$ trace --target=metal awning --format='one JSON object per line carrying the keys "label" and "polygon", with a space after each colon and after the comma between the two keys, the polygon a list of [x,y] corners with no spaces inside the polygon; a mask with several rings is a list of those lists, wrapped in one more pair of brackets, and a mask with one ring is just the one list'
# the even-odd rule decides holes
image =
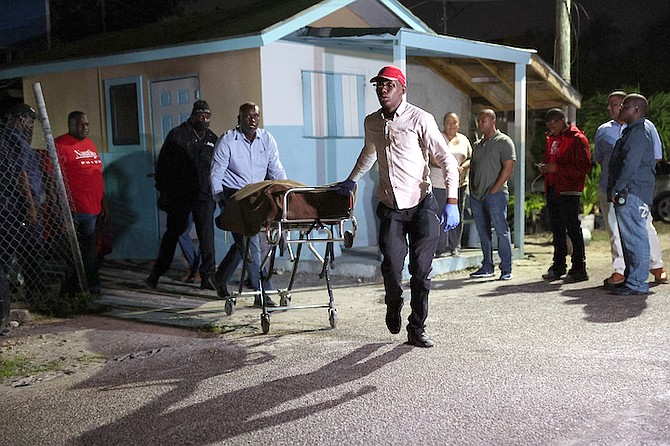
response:
{"label": "metal awning", "polygon": [[532,49],[525,49],[421,32],[402,28],[313,28],[307,27],[283,39],[326,47],[356,48],[361,50],[384,54],[394,51],[393,46],[403,47],[407,60],[427,66],[471,98],[482,97],[496,110],[506,111],[515,110],[515,64],[526,64],[527,110],[542,109],[572,105],[579,109],[581,105],[581,94],[562,78]]}

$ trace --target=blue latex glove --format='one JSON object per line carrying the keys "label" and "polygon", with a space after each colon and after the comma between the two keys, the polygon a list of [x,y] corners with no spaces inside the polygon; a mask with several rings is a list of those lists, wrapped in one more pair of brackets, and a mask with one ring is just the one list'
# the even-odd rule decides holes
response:
{"label": "blue latex glove", "polygon": [[338,194],[343,195],[348,197],[355,189],[357,183],[352,180],[348,179],[341,182],[337,183],[338,190],[337,191]]}
{"label": "blue latex glove", "polygon": [[446,204],[440,220],[440,225],[444,224],[444,231],[445,233],[455,228],[460,222],[460,214],[459,209],[457,204]]}

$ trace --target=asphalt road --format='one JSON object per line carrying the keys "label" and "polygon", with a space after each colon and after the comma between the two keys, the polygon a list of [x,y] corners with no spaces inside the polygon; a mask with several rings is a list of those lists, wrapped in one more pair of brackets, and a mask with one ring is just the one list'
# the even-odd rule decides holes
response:
{"label": "asphalt road", "polygon": [[[605,240],[587,247],[590,281],[576,284],[546,283],[540,277],[548,266],[549,245],[528,245],[526,258],[515,262],[513,281],[473,280],[463,271],[434,279],[428,328],[437,345],[430,350],[405,346],[406,334],[390,335],[384,325],[383,287],[379,284],[339,284],[334,291],[339,314],[337,329],[330,329],[326,309],[299,310],[273,314],[270,334],[260,334],[258,311],[241,302],[222,334],[200,333],[96,317],[86,317],[17,330],[9,338],[14,340],[14,350],[3,349],[3,356],[15,354],[29,344],[50,351],[70,345],[67,355],[98,355],[104,359],[79,363],[62,374],[15,388],[9,380],[0,386],[3,445],[116,445],[120,444],[169,445],[257,444],[266,445],[395,445],[399,444],[508,445],[670,445],[670,285],[653,286],[651,296],[615,297],[599,286],[610,271]],[[324,301],[324,289],[310,288],[294,292],[294,302]],[[663,246],[670,240],[664,233]]]}

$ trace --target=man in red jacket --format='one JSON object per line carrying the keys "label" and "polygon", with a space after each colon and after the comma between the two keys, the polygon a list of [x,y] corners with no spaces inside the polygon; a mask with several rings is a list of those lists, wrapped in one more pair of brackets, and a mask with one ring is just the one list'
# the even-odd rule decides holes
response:
{"label": "man in red jacket", "polygon": [[560,109],[555,108],[548,111],[545,117],[545,123],[549,130],[546,134],[547,145],[543,161],[538,168],[543,175],[548,210],[553,236],[554,255],[552,264],[548,271],[543,275],[543,279],[550,281],[559,279],[566,273],[567,241],[566,234],[571,240],[573,247],[571,259],[571,268],[563,278],[564,282],[578,282],[588,280],[585,262],[585,248],[579,219],[580,205],[580,197],[584,188],[586,176],[591,168],[590,152],[587,136],[572,123],[567,123],[564,112]]}

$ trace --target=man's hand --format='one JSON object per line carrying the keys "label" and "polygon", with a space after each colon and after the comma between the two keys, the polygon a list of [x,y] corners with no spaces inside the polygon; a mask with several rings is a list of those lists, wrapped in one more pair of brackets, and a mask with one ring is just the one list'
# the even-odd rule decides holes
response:
{"label": "man's hand", "polygon": [[457,204],[446,204],[440,220],[440,224],[444,224],[444,233],[457,227],[460,222],[460,213]]}
{"label": "man's hand", "polygon": [[336,184],[337,189],[337,193],[341,195],[348,196],[355,190],[356,186],[356,182],[352,180],[348,179],[343,181]]}

